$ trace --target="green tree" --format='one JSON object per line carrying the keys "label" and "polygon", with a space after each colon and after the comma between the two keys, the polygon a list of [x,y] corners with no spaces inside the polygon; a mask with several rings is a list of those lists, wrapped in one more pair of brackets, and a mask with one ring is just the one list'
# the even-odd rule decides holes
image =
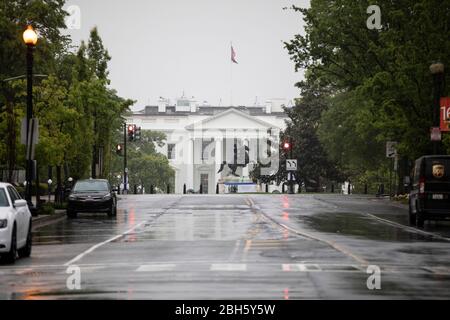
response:
{"label": "green tree", "polygon": [[[431,144],[429,140],[429,129],[432,125],[432,82],[429,67],[433,61],[439,60],[448,66],[450,55],[450,44],[447,40],[450,24],[450,0],[393,1],[385,0],[376,1],[382,11],[382,30],[369,30],[366,25],[366,21],[369,16],[366,12],[367,7],[373,3],[366,1],[336,0],[338,1],[312,0],[309,8],[292,7],[296,11],[301,13],[306,24],[305,34],[296,36],[285,45],[295,64],[296,70],[306,69],[306,82],[331,90],[330,98],[336,96],[336,107],[331,107],[321,120],[322,130],[322,139],[330,150],[339,149],[339,145],[346,144],[342,150],[353,150],[348,158],[359,152],[364,159],[360,162],[366,164],[366,169],[374,170],[384,163],[376,162],[371,165],[371,159],[380,159],[384,142],[394,140],[399,142],[398,149],[403,164],[431,151]],[[325,134],[326,128],[332,128],[335,120],[331,114],[338,112],[339,104],[347,118],[357,122],[344,129],[355,129],[368,125],[369,136],[379,153],[375,158],[372,152],[365,153],[366,145],[358,143],[359,149],[354,145],[355,139],[339,140],[339,130],[330,130]],[[403,168],[398,174],[404,175],[407,169]],[[448,94],[448,84],[444,91],[444,95]],[[359,130],[351,133],[366,133]]]}
{"label": "green tree", "polygon": [[67,14],[63,9],[64,0],[46,1],[42,0],[28,1],[11,0],[0,2],[0,93],[0,138],[0,163],[5,164],[9,172],[7,179],[12,180],[12,170],[16,169],[20,160],[18,140],[18,136],[20,125],[20,119],[23,115],[19,109],[19,105],[23,98],[22,94],[17,92],[21,90],[20,81],[3,81],[9,78],[24,75],[26,71],[26,61],[25,57],[26,47],[22,39],[22,34],[28,24],[32,24],[40,36],[34,57],[35,61],[34,73],[47,73],[54,65],[54,57],[65,51],[69,42],[69,38],[61,34],[61,29],[65,27],[64,19]]}
{"label": "green tree", "polygon": [[[130,142],[127,141],[127,150],[128,174],[129,182],[131,189],[135,185],[142,185],[148,194],[152,185],[165,192],[169,184],[173,193],[174,187],[174,171],[171,167],[166,156],[157,152],[156,146],[162,147],[166,138],[165,134],[157,131],[143,130],[141,140]],[[113,178],[119,175],[123,176],[123,156],[113,155],[111,172],[113,176],[109,179],[119,184],[120,180]],[[123,141],[123,135],[118,132],[115,136],[115,141],[121,144]]]}

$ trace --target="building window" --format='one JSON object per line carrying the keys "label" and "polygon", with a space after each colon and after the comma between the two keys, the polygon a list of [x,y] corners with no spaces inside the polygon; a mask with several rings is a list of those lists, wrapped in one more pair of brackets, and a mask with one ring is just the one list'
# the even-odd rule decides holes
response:
{"label": "building window", "polygon": [[167,157],[169,160],[174,159],[175,159],[175,144],[168,144],[167,151]]}

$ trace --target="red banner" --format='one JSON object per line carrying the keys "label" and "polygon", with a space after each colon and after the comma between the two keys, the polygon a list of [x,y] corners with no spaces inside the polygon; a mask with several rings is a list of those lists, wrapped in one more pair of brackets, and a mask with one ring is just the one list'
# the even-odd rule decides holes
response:
{"label": "red banner", "polygon": [[449,132],[450,130],[450,97],[442,97],[440,101],[440,131],[443,132]]}

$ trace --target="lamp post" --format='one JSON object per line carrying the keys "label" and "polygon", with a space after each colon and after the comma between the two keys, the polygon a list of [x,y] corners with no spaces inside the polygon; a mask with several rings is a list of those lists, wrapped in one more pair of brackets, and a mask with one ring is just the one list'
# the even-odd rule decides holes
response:
{"label": "lamp post", "polygon": [[[430,71],[433,77],[433,127],[438,128],[440,125],[440,101],[444,76],[444,64],[440,62],[434,62],[430,67]],[[433,154],[438,154],[439,152],[440,141],[434,140],[434,138],[432,142],[433,144]]]}
{"label": "lamp post", "polygon": [[36,32],[33,30],[32,26],[28,26],[26,31],[24,31],[23,36],[24,43],[27,45],[27,53],[26,57],[27,63],[27,99],[26,122],[26,132],[27,136],[26,141],[27,150],[26,165],[26,179],[25,198],[29,206],[32,207],[33,205],[31,200],[32,198],[31,194],[32,192],[32,171],[31,146],[32,142],[30,138],[31,136],[30,131],[29,133],[31,120],[33,117],[32,97],[33,75],[33,51],[38,39]]}
{"label": "lamp post", "polygon": [[48,202],[52,201],[51,200],[51,185],[53,181],[51,180],[53,179],[48,179],[47,184],[48,182]]}

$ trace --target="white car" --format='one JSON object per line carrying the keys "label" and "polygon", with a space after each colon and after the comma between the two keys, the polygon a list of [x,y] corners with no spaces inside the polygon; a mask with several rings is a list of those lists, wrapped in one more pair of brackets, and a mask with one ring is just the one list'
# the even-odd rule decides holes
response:
{"label": "white car", "polygon": [[9,183],[0,183],[0,252],[1,260],[11,263],[15,262],[17,254],[21,257],[30,257],[32,245],[31,226],[32,217],[27,204],[26,200],[23,200],[15,188]]}

